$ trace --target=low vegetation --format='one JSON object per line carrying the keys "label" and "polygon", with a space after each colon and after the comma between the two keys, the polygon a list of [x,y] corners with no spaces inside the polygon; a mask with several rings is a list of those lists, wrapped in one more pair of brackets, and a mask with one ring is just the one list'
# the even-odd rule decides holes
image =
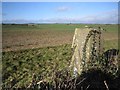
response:
{"label": "low vegetation", "polygon": [[15,88],[28,87],[31,82],[33,75],[37,76],[37,81],[39,81],[44,78],[52,76],[53,75],[51,75],[54,70],[62,70],[64,68],[69,66],[69,63],[71,59],[72,54],[71,51],[70,45],[61,45],[63,46],[53,47],[42,48],[36,49],[32,49],[20,51],[14,52],[15,51],[9,52],[3,52],[3,62],[2,60],[3,66],[3,83],[3,87]]}
{"label": "low vegetation", "polygon": [[[71,72],[69,68],[70,61],[73,53],[71,49],[72,38],[74,33],[74,29],[77,27],[83,28],[86,25],[68,24],[55,24],[47,25],[41,25],[30,26],[24,25],[3,25],[3,42],[2,63],[2,79],[3,83],[2,85],[3,89],[10,88],[43,88],[39,90],[49,90],[45,87],[48,86],[53,90],[57,89],[58,90],[77,90],[91,88],[95,87],[96,88],[101,88],[106,89],[107,87],[111,89],[112,88],[120,88],[119,85],[119,77],[115,77],[111,76],[111,74],[104,73],[99,70],[95,70],[84,72],[81,76],[77,77],[72,77]],[[105,35],[106,39],[104,43],[105,51],[111,48],[118,48],[118,44],[117,31],[117,25],[102,25],[100,26],[104,28],[108,31]],[[89,25],[96,27],[100,25],[98,25]],[[97,82],[99,84],[94,84]],[[93,80],[94,82],[91,81]]]}
{"label": "low vegetation", "polygon": [[[3,25],[3,35],[2,33],[3,39],[3,51],[10,51],[21,50],[25,49],[38,48],[50,46],[57,46],[65,44],[71,44],[74,33],[75,28],[84,28],[85,26],[85,24],[39,24],[34,26],[22,25]],[[105,29],[106,29],[105,35],[105,39],[110,40],[114,40],[118,39],[118,26],[116,25],[105,25],[93,24],[89,24],[86,26],[96,27],[100,26]],[[112,34],[112,38],[111,36]]]}

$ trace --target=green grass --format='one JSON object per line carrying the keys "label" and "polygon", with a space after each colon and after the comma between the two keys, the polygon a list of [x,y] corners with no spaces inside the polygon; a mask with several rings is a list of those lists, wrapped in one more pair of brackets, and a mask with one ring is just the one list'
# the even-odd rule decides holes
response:
{"label": "green grass", "polygon": [[3,67],[3,87],[12,87],[10,86],[17,87],[27,87],[30,83],[32,79],[33,74],[34,74],[38,77],[37,81],[41,80],[40,79],[39,77],[43,76],[42,75],[47,77],[51,76],[52,72],[50,71],[55,70],[62,70],[64,68],[69,66],[69,62],[71,59],[72,54],[71,51],[70,45],[61,45],[63,46],[54,47],[50,47],[34,49],[25,50],[21,51],[13,52],[3,52],[3,61],[2,59]]}
{"label": "green grass", "polygon": [[109,25],[101,24],[39,24],[34,26],[20,25],[4,25],[2,26],[3,30],[51,30],[55,31],[53,30],[58,31],[67,31],[65,30],[74,31],[76,27],[77,28],[84,28],[85,26],[85,25],[97,28],[98,27],[100,26],[101,27],[105,29],[106,29],[106,30],[111,32],[111,31],[115,32],[118,31],[118,25],[114,24]]}
{"label": "green grass", "polygon": [[104,41],[104,45],[103,43],[105,50],[107,50],[113,48],[118,49],[118,41],[116,40],[108,40]]}
{"label": "green grass", "polygon": [[[63,46],[48,47],[44,48],[40,48],[24,50],[19,51],[3,52],[2,62],[3,64],[2,71],[3,69],[3,87],[4,85],[8,87],[9,87],[13,84],[13,87],[27,87],[30,83],[32,79],[33,74],[34,74],[38,77],[37,81],[41,80],[38,78],[43,76],[45,79],[47,76],[49,77],[53,76],[51,75],[53,70],[60,70],[64,69],[64,68],[69,66],[69,62],[70,62],[72,56],[71,45],[61,45]],[[105,41],[105,48],[106,50],[111,48],[116,48],[117,46],[117,44],[113,45],[113,41]],[[14,82],[14,84],[12,83]]]}
{"label": "green grass", "polygon": [[[15,88],[28,87],[31,82],[33,75],[37,76],[36,81],[40,81],[41,79],[41,77],[47,78],[49,80],[53,73],[52,72],[52,71],[57,70],[61,70],[66,67],[68,67],[72,56],[71,45],[72,44],[65,44],[65,45],[50,47],[52,46],[41,48],[31,49],[14,51],[4,52],[2,52],[2,71],[3,87],[17,87]],[[13,32],[21,32],[22,30],[22,34],[26,34],[24,32],[32,31],[37,30],[42,30],[58,32],[60,32],[71,32],[66,34],[74,33],[75,28],[84,28],[85,25],[83,24],[75,24],[71,25],[63,24],[40,24],[35,26],[16,25],[3,25],[3,33],[5,33],[8,31]],[[112,48],[118,48],[118,44],[116,40],[106,40],[104,44],[105,50]],[[107,30],[109,32],[117,32],[117,25],[87,25],[89,26],[96,27],[100,26]],[[8,35],[5,36],[7,36],[12,33],[7,33]],[[56,34],[58,38],[58,34],[54,33]],[[63,34],[64,35],[63,33],[61,35]]]}

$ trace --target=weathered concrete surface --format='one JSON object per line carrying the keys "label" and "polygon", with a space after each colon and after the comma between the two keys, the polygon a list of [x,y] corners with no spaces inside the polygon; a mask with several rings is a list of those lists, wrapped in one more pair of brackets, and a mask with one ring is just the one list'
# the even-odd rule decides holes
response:
{"label": "weathered concrete surface", "polygon": [[[102,52],[102,48],[104,48],[99,46],[103,46],[98,44],[101,44],[101,41],[99,41],[103,39],[101,39],[102,37],[101,35],[100,39],[98,34],[95,35],[95,43],[93,40],[94,36],[92,34],[89,38],[88,36],[93,29],[89,28],[79,29],[81,28],[76,28],[75,31],[75,33],[73,37],[72,47],[70,47],[74,50],[73,53],[72,59],[70,67],[73,67],[71,68],[75,71],[73,72],[76,73],[81,74],[81,73],[83,69],[83,65],[86,65],[86,63],[90,63],[91,62],[90,60],[92,59],[90,59],[92,55],[92,46],[94,42],[95,46],[96,47],[94,47],[96,51],[95,54],[97,58],[98,54],[98,53]],[[86,58],[85,59],[83,62],[84,57],[83,54],[84,54]],[[83,50],[84,48],[85,50],[85,51]],[[86,48],[85,46],[86,44]]]}

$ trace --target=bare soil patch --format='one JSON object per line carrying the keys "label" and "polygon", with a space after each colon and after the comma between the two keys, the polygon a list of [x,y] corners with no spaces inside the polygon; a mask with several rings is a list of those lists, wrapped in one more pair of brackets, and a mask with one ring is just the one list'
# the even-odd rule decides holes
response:
{"label": "bare soil patch", "polygon": [[[3,30],[3,39],[2,37],[3,42],[2,40],[3,46],[3,51],[12,51],[26,49],[34,48],[38,48],[50,46],[56,46],[66,44],[70,44],[72,43],[72,39],[74,34],[74,31],[58,30],[60,31],[54,30]],[[106,32],[102,35],[104,35],[104,39],[108,41],[109,40],[116,40],[117,42],[118,37],[118,33],[116,32]]]}
{"label": "bare soil patch", "polygon": [[23,49],[33,48],[44,47],[49,46],[53,46],[65,44],[71,44],[72,42],[72,38],[74,33],[70,32],[53,31],[49,31],[43,30],[45,31],[41,30],[43,31],[39,30],[41,31],[3,31],[3,51],[11,51]]}

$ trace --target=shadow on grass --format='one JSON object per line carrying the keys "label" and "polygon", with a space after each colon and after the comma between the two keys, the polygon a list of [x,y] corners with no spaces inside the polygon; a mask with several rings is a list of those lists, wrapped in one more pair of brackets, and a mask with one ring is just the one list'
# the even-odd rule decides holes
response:
{"label": "shadow on grass", "polygon": [[86,72],[83,72],[83,74],[77,78],[76,85],[76,89],[74,90],[87,90],[85,89],[90,90],[94,90],[92,89],[97,90],[111,90],[115,89],[119,90],[120,88],[120,75],[119,75],[116,77],[110,74],[102,72],[101,70],[93,70],[93,69]]}
{"label": "shadow on grass", "polygon": [[118,76],[114,76],[110,74],[105,73],[100,70],[90,69],[92,70],[88,70],[87,72],[84,72],[79,76],[75,78],[71,78],[71,76],[67,75],[69,73],[67,72],[65,76],[65,72],[63,76],[62,74],[64,73],[60,72],[59,71],[59,75],[57,74],[53,80],[54,84],[52,83],[46,82],[42,82],[38,85],[34,84],[36,86],[32,86],[29,88],[38,88],[39,86],[39,90],[115,90],[113,89],[118,90],[120,89],[120,75]]}

